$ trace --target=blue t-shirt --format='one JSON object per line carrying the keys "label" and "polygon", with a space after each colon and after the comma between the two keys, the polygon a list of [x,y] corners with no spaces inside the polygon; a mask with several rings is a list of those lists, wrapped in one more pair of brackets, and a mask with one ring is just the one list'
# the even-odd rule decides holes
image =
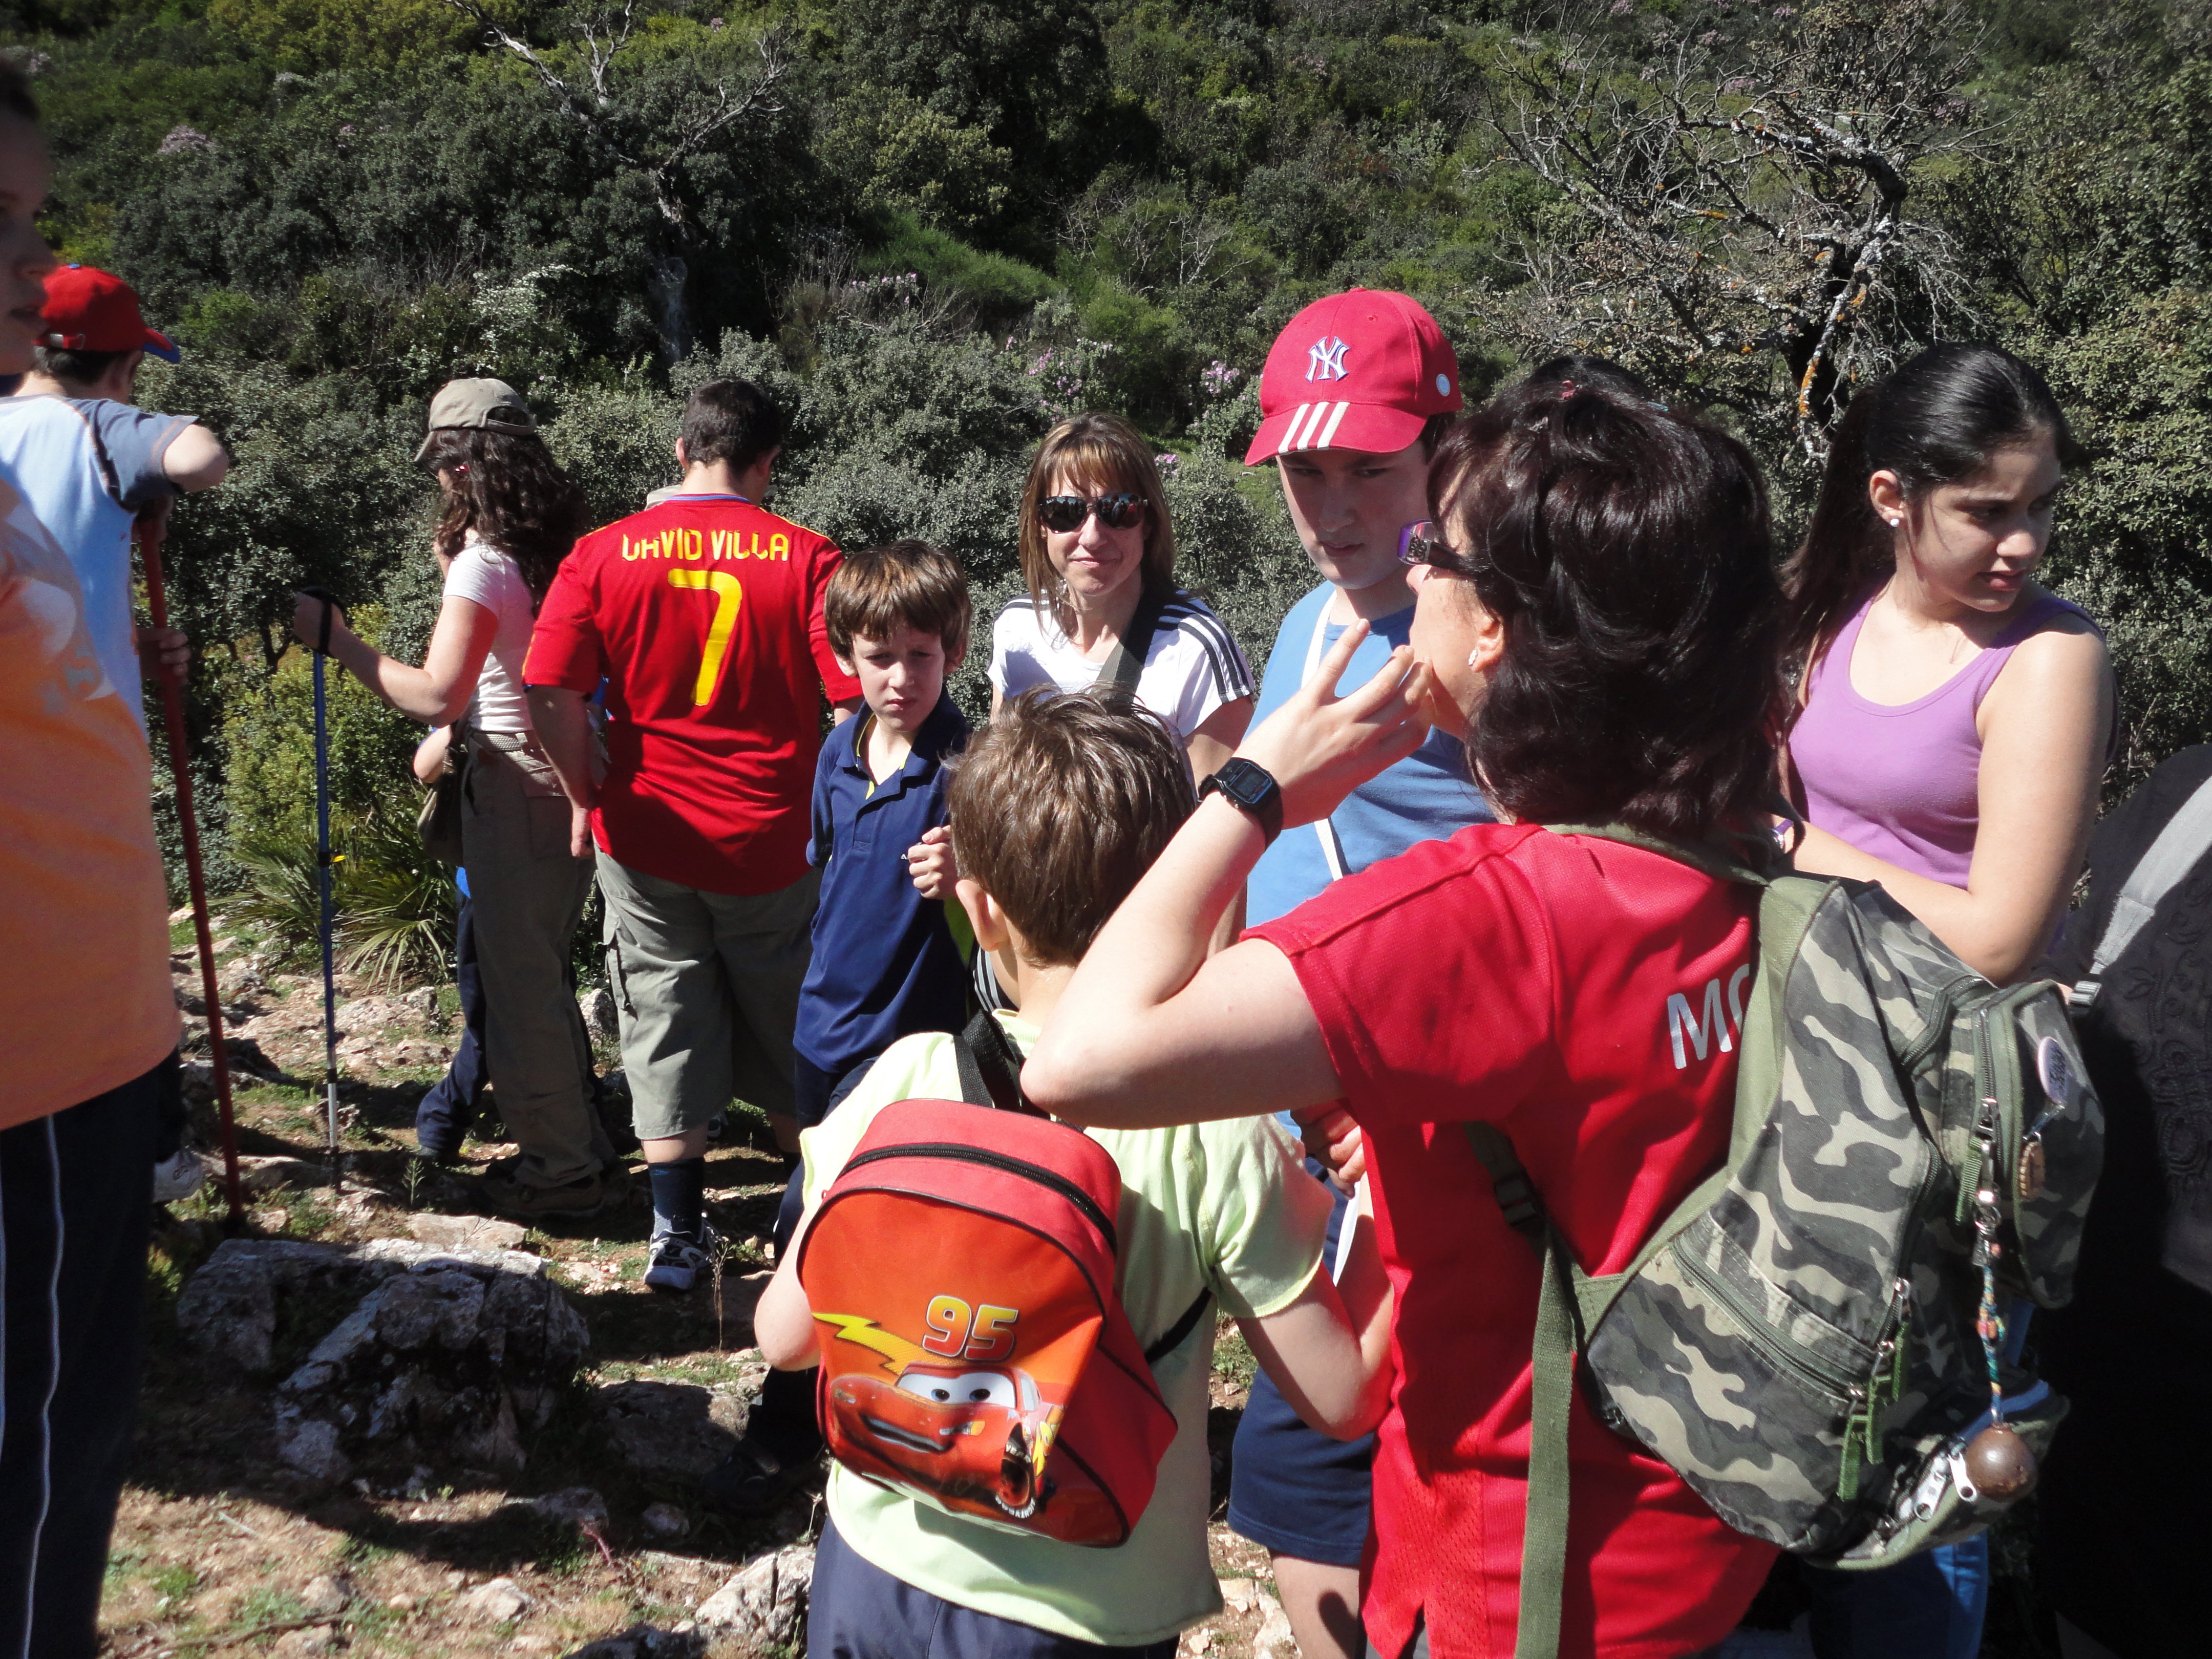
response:
{"label": "blue t-shirt", "polygon": [[143,729],[144,720],[131,599],[131,538],[137,511],[174,489],[162,466],[166,449],[193,418],[150,412],[113,400],[34,396],[0,399],[0,475],[13,485],[70,558],[82,590],[88,629],[102,667]]}
{"label": "blue t-shirt", "polygon": [[945,902],[926,900],[914,887],[904,854],[929,830],[948,822],[944,758],[963,745],[970,727],[947,694],[921,727],[904,769],[878,784],[872,779],[859,749],[874,717],[865,714],[838,726],[823,743],[812,797],[810,862],[823,869],[808,972],[802,987],[793,1042],[799,1055],[824,1072],[839,1073],[906,1036],[927,1031],[957,1032],[966,1021],[967,966],[950,926]]}
{"label": "blue t-shirt", "polygon": [[[1442,730],[1433,730],[1417,750],[1358,788],[1324,823],[1287,830],[1266,850],[1247,881],[1247,921],[1251,926],[1273,920],[1320,893],[1338,873],[1353,873],[1426,840],[1446,838],[1471,823],[1494,822],[1494,814],[1470,781],[1463,744]],[[1341,635],[1345,625],[1322,622],[1335,591],[1325,581],[1296,604],[1285,618],[1268,659],[1254,719],[1255,726],[1297,692],[1310,670]],[[1381,670],[1392,650],[1407,643],[1414,612],[1411,605],[1375,622],[1338,685],[1339,696],[1359,688]],[[1332,872],[1323,834],[1333,834],[1341,871]],[[1322,629],[1318,651],[1313,640],[1317,625]]]}

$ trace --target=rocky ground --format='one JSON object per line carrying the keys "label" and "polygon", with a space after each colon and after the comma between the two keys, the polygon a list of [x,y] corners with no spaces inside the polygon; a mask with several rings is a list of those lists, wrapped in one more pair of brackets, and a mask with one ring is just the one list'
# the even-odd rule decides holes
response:
{"label": "rocky ground", "polygon": [[[763,1522],[728,1518],[702,1503],[695,1481],[739,1433],[764,1369],[750,1329],[784,1166],[758,1122],[709,1156],[709,1213],[731,1247],[720,1281],[672,1298],[642,1287],[650,1212],[642,1178],[594,1218],[561,1227],[473,1223],[469,1174],[435,1168],[414,1147],[413,1107],[445,1067],[458,1035],[451,990],[340,986],[342,1152],[336,1185],[324,1149],[320,978],[278,966],[248,929],[218,926],[222,996],[233,1048],[239,1142],[251,1185],[244,1227],[231,1227],[216,1179],[195,1199],[156,1210],[146,1380],[136,1451],[107,1571],[103,1652],[138,1659],[218,1654],[590,1655],[598,1659],[797,1653],[819,1486]],[[1228,1533],[1216,1516],[1212,1547],[1229,1611],[1184,1640],[1183,1652],[1228,1656],[1292,1651],[1261,1554]],[[1211,1423],[1219,1473],[1249,1371],[1249,1355],[1224,1330]],[[187,1057],[205,1060],[198,965],[181,920],[173,963],[187,1020]],[[195,1140],[215,1146],[212,1090],[195,1070]],[[513,1147],[471,1142],[467,1164],[477,1168]]]}

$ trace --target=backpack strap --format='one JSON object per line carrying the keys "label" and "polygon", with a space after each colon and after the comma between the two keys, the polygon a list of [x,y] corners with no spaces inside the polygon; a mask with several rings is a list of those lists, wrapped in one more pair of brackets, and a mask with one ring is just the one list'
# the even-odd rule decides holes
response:
{"label": "backpack strap", "polygon": [[2087,1009],[2100,993],[2102,976],[2152,919],[2160,901],[2187,876],[2212,846],[2212,778],[2201,784],[2169,820],[2129,876],[2116,901],[2106,927],[2096,945],[2087,975],[2073,988],[2070,1000],[2076,1009]]}
{"label": "backpack strap", "polygon": [[[967,1103],[1045,1116],[1021,1091],[1019,1081],[1020,1056],[990,1010],[980,1012],[953,1041],[963,1099]],[[1212,1301],[1211,1289],[1203,1289],[1195,1301],[1144,1352],[1147,1364],[1154,1364],[1188,1340]]]}
{"label": "backpack strap", "polygon": [[1505,1133],[1492,1124],[1469,1121],[1461,1125],[1468,1144],[1488,1175],[1504,1219],[1528,1240],[1540,1256],[1541,1278],[1532,1346],[1532,1432],[1515,1659],[1557,1659],[1563,1602],[1570,1497],[1569,1436],[1576,1365],[1583,1344],[1574,1268],[1565,1241],[1550,1220],[1541,1198]]}
{"label": "backpack strap", "polygon": [[1487,1122],[1468,1121],[1461,1125],[1469,1146],[1490,1177],[1494,1194],[1508,1224],[1522,1235],[1540,1255],[1546,1249],[1549,1224],[1542,1200],[1521,1163],[1507,1135]]}
{"label": "backpack strap", "polygon": [[1021,1090],[1019,1079],[1022,1058],[990,1010],[978,1012],[962,1032],[953,1035],[954,1052],[961,1081],[962,1098],[968,1103],[1037,1116],[1047,1115],[1031,1103]]}
{"label": "backpack strap", "polygon": [[1141,595],[1127,630],[1123,633],[1093,681],[1093,689],[1118,690],[1134,696],[1150,646],[1172,593],[1148,584]]}
{"label": "backpack strap", "polygon": [[1635,846],[1673,859],[1717,878],[1764,888],[1778,876],[1790,873],[1790,861],[1771,835],[1716,831],[1711,838],[1692,842],[1657,836],[1624,823],[1596,824],[1560,823],[1543,826],[1553,834],[1595,837]]}
{"label": "backpack strap", "polygon": [[1196,1328],[1212,1300],[1211,1289],[1202,1289],[1199,1296],[1170,1328],[1145,1350],[1145,1358],[1148,1364],[1154,1364],[1180,1346]]}

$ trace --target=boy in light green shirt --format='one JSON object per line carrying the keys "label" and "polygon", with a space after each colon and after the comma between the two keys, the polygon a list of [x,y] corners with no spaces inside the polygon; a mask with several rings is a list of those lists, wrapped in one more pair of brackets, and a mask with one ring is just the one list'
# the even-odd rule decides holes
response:
{"label": "boy in light green shirt", "polygon": [[[1151,1501],[1125,1545],[1108,1550],[987,1527],[833,1467],[811,1602],[809,1654],[822,1659],[925,1659],[935,1653],[1006,1659],[1112,1653],[1172,1656],[1178,1634],[1221,1607],[1206,1543],[1211,1469],[1204,1433],[1215,1321],[1206,1318],[1152,1370],[1178,1426]],[[1385,1405],[1389,1293],[1364,1217],[1340,1280],[1318,1271],[1329,1204],[1274,1120],[1261,1118],[1162,1130],[1090,1132],[1114,1157],[1122,1181],[1118,1290],[1140,1345],[1152,1345],[1207,1290],[1231,1316],[1282,1391],[1316,1427],[1347,1438],[1371,1429]],[[963,902],[982,946],[1013,955],[1017,1011],[998,1018],[1023,1054],[1097,931],[1192,810],[1192,787],[1180,750],[1158,720],[1127,702],[1074,693],[1016,699],[972,742],[953,779],[950,804]],[[906,1038],[888,1050],[836,1114],[805,1135],[806,1224],[879,1109],[900,1099],[962,1097],[952,1038],[933,1033]],[[755,1318],[763,1352],[782,1370],[815,1363],[816,1325],[797,1275],[798,1244],[785,1254]]]}

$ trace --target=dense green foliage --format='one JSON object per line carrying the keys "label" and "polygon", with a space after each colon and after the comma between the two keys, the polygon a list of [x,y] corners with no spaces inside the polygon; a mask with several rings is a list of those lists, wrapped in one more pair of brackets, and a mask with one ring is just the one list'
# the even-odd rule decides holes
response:
{"label": "dense green foliage", "polygon": [[[209,653],[195,684],[196,763],[216,845],[265,860],[306,824],[301,672],[283,659],[289,590],[312,581],[374,606],[391,648],[418,651],[436,599],[426,550],[430,490],[407,459],[429,392],[455,373],[495,373],[522,388],[605,520],[670,479],[676,395],[714,372],[744,372],[774,386],[795,418],[777,505],[847,542],[921,533],[966,560],[984,611],[1013,585],[1012,513],[1027,450],[1055,415],[1089,405],[1124,410],[1158,440],[1192,578],[1213,592],[1257,660],[1304,574],[1272,481],[1236,465],[1256,413],[1252,379],[1276,330],[1307,300],[1354,282],[1412,291],[1445,324],[1474,392],[1554,346],[1599,346],[1738,426],[1768,460],[1785,520],[1802,514],[1825,427],[1856,380],[1935,337],[1994,338],[2046,366],[2096,458],[2067,498],[2054,571],[2111,626],[2130,727],[2125,775],[2212,731],[2212,4],[2207,1],[1597,0],[1525,7],[1490,0],[12,0],[0,24],[34,76],[58,163],[49,230],[66,254],[123,271],[187,348],[183,366],[146,377],[145,402],[204,414],[239,457],[229,483],[179,512],[172,560],[178,609]],[[411,814],[405,724],[349,689],[340,698],[341,809],[349,822]],[[1781,109],[1831,110],[1884,164],[1845,165],[1758,138]]]}

